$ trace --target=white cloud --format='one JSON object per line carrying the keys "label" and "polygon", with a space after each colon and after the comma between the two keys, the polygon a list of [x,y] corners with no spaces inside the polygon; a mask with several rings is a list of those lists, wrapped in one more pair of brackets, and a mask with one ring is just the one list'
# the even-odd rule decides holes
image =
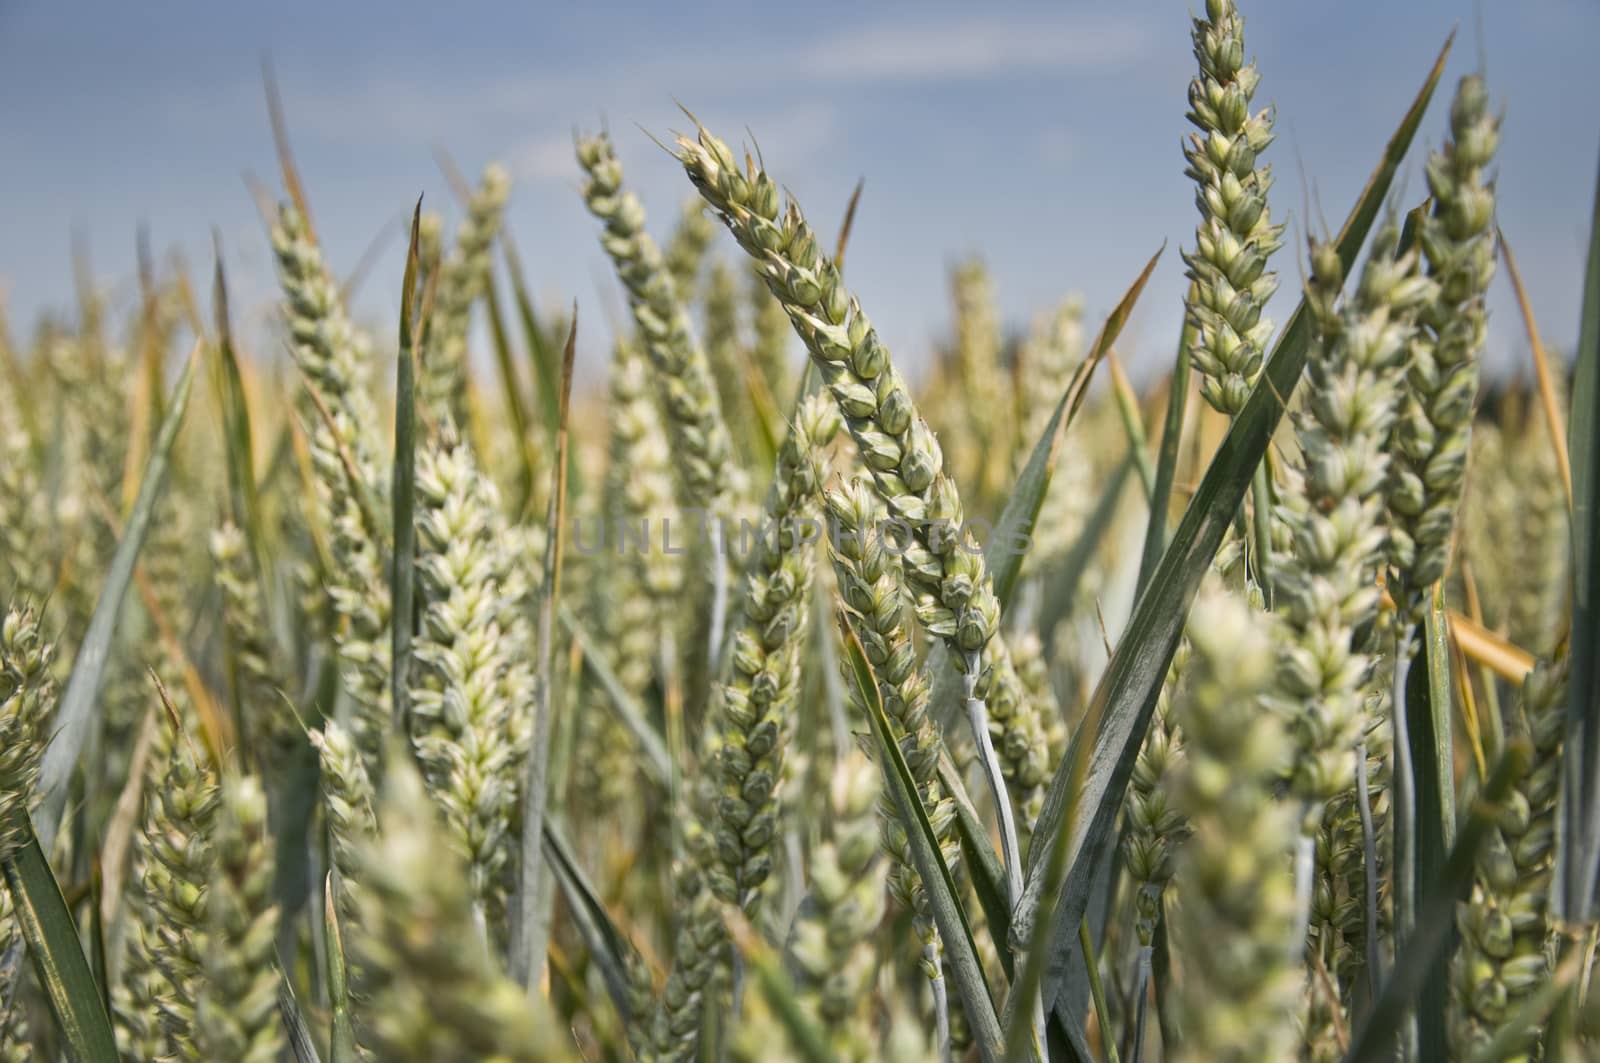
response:
{"label": "white cloud", "polygon": [[1077,16],[1038,18],[998,18],[970,17],[957,21],[877,25],[819,42],[808,50],[812,74],[825,78],[872,81],[913,80],[947,77],[990,77],[1019,72],[1075,73],[1124,64],[1145,53],[1151,41],[1145,22]]}
{"label": "white cloud", "polygon": [[[989,14],[887,20],[815,37],[793,36],[786,45],[763,40],[760,48],[742,48],[738,40],[725,40],[711,62],[703,49],[654,40],[647,54],[612,53],[608,63],[587,52],[572,67],[522,72],[416,70],[400,78],[390,73],[329,85],[307,71],[282,70],[279,75],[293,130],[348,143],[353,137],[380,144],[429,142],[474,129],[498,129],[508,122],[571,121],[575,118],[671,97],[705,102],[750,86],[762,96],[801,95],[807,88],[845,84],[995,78],[1021,73],[1067,76],[1123,65],[1149,53],[1153,43],[1147,20],[1081,14],[1032,16]],[[260,109],[260,87],[253,79],[228,92],[172,100],[176,113],[237,114],[241,106]],[[541,138],[528,165],[535,176],[547,176],[554,149]]]}

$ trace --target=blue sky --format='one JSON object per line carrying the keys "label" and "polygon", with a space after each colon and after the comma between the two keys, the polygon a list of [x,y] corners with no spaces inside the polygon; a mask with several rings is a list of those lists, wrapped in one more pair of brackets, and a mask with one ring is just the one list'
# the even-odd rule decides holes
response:
{"label": "blue sky", "polygon": [[[15,329],[71,301],[70,232],[87,236],[97,271],[126,302],[132,287],[135,227],[147,223],[158,251],[178,249],[201,271],[209,267],[211,226],[221,230],[242,316],[263,324],[273,290],[265,233],[242,175],[277,180],[260,79],[260,57],[272,55],[318,226],[336,267],[348,270],[377,232],[397,221],[418,193],[457,214],[431,152],[443,145],[468,172],[502,158],[516,176],[509,220],[541,296],[589,308],[581,355],[592,366],[604,355],[603,308],[619,299],[578,194],[571,131],[605,122],[660,235],[690,190],[676,164],[645,137],[683,127],[677,97],[730,141],[754,132],[771,172],[798,196],[820,229],[831,232],[857,177],[867,185],[849,256],[849,278],[893,348],[912,365],[948,325],[947,267],[962,255],[981,252],[992,268],[1007,321],[1019,325],[1069,291],[1081,291],[1097,320],[1164,239],[1169,248],[1123,344],[1136,366],[1169,359],[1183,283],[1177,249],[1192,244],[1195,212],[1179,151],[1190,57],[1188,4],[1059,0],[1052,4],[853,3],[813,0],[804,19],[761,3],[228,3],[0,1],[0,285]],[[1595,1],[1250,3],[1246,39],[1262,70],[1258,100],[1278,106],[1273,212],[1291,221],[1290,242],[1277,262],[1286,289],[1297,290],[1306,219],[1337,225],[1447,32],[1461,28],[1444,91],[1482,62],[1507,115],[1499,171],[1500,221],[1518,254],[1547,341],[1566,348],[1576,337],[1580,280],[1600,142],[1600,70],[1589,60],[1600,30]],[[362,317],[391,328],[403,247],[391,242],[357,303]],[[1492,305],[1491,360],[1521,366],[1526,345],[1502,276]],[[1443,138],[1445,107],[1438,101],[1421,134],[1428,146]],[[1417,151],[1405,176],[1408,203],[1424,194]]]}

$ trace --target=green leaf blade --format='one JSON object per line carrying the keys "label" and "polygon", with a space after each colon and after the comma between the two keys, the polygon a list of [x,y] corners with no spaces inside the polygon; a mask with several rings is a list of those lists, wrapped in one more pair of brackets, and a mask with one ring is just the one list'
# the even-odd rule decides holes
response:
{"label": "green leaf blade", "polygon": [[1596,558],[1596,512],[1600,502],[1600,180],[1598,176],[1586,270],[1569,437],[1573,478],[1571,671],[1562,785],[1558,821],[1564,823],[1557,857],[1554,905],[1562,918],[1575,924],[1595,919],[1597,887],[1600,883],[1600,659],[1600,558]]}
{"label": "green leaf blade", "polygon": [[842,605],[839,609],[846,656],[880,754],[886,785],[905,826],[912,855],[945,948],[951,973],[971,1025],[974,1040],[985,1063],[998,1063],[1004,1056],[1003,1035],[991,993],[978,960],[967,917],[956,896],[954,883],[942,858],[937,839],[917,791],[913,777],[891,729],[879,696],[877,681],[860,642],[844,617]]}
{"label": "green leaf blade", "polygon": [[80,1063],[116,1063],[118,1056],[101,989],[95,980],[70,913],[31,824],[20,824],[28,838],[19,850],[0,867],[12,899],[16,919],[51,1012],[71,1056]]}

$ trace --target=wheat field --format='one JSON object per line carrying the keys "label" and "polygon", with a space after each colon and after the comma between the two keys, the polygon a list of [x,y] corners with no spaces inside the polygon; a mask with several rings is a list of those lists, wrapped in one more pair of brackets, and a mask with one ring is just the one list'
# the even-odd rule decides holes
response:
{"label": "wheat field", "polygon": [[[645,1060],[1317,1061],[1582,1059],[1600,1055],[1600,1000],[1590,995],[1600,920],[1600,580],[1592,522],[1600,486],[1600,231],[1591,220],[1577,352],[1545,350],[1496,212],[1502,110],[1491,73],[1443,78],[1451,41],[1394,107],[1386,148],[1336,229],[1291,235],[1274,177],[1273,55],[1256,56],[1234,0],[1207,0],[1195,14],[1181,169],[1194,188],[1194,230],[1151,260],[1104,317],[1070,291],[1012,331],[981,257],[951,266],[947,334],[926,359],[900,354],[850,288],[851,219],[809,215],[757,151],[685,116],[660,142],[682,168],[681,200],[643,204],[603,130],[574,135],[569,209],[589,214],[620,307],[603,383],[573,382],[576,344],[604,311],[532,296],[505,212],[513,181],[498,162],[454,183],[455,205],[416,204],[407,249],[376,262],[371,282],[400,292],[398,321],[374,329],[351,314],[347,276],[321,250],[316,198],[287,153],[262,213],[279,285],[270,336],[237,333],[226,271],[142,268],[134,311],[117,314],[91,278],[73,315],[0,327],[0,1060],[410,1061]],[[1162,254],[1180,256],[1187,285],[1180,338],[1153,379],[1130,380],[1129,320],[1165,312],[1140,296]],[[1513,291],[1533,358],[1513,379],[1484,375],[1489,292]]]}

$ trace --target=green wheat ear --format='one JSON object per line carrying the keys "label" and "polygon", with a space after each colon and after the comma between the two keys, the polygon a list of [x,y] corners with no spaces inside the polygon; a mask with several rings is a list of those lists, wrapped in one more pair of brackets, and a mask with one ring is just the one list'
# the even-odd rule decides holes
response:
{"label": "green wheat ear", "polygon": [[1407,392],[1395,434],[1395,456],[1389,491],[1391,532],[1390,561],[1397,603],[1414,623],[1420,618],[1427,587],[1444,574],[1464,483],[1479,376],[1478,358],[1486,330],[1485,294],[1495,271],[1497,245],[1493,228],[1495,194],[1487,171],[1498,148],[1500,119],[1490,113],[1487,89],[1480,76],[1462,78],[1450,111],[1450,135],[1442,149],[1430,155],[1425,171],[1435,206],[1419,225],[1417,241],[1437,290],[1419,310],[1420,324],[1407,377]]}
{"label": "green wheat ear", "polygon": [[[1457,925],[1462,941],[1451,968],[1452,1007],[1449,1030],[1453,1050],[1466,1056],[1483,1049],[1512,1022],[1520,1007],[1549,982],[1552,973],[1547,950],[1553,925],[1549,909],[1555,838],[1555,818],[1565,726],[1568,662],[1565,656],[1553,662],[1540,661],[1524,682],[1508,730],[1531,739],[1536,757],[1532,772],[1517,785],[1496,829],[1481,852],[1470,898],[1458,908]],[[1516,1049],[1536,1059],[1540,1038],[1537,1026],[1515,1037]]]}
{"label": "green wheat ear", "polygon": [[212,840],[215,857],[206,903],[207,950],[196,1009],[196,1046],[204,1058],[237,1060],[241,1063],[271,1063],[279,1058],[285,1044],[278,1014],[278,976],[276,971],[278,911],[273,892],[272,840],[267,828],[267,802],[259,780],[248,776],[223,780]]}
{"label": "green wheat ear", "polygon": [[1190,82],[1188,119],[1197,129],[1185,147],[1189,175],[1198,185],[1196,200],[1201,215],[1194,251],[1183,253],[1195,294],[1189,306],[1195,341],[1190,350],[1191,362],[1201,377],[1201,393],[1216,410],[1233,417],[1241,409],[1258,376],[1273,325],[1261,312],[1277,288],[1277,277],[1266,268],[1269,258],[1281,245],[1282,225],[1273,225],[1267,195],[1273,182],[1270,168],[1257,160],[1274,139],[1272,110],[1250,112],[1259,79],[1254,62],[1244,62],[1243,19],[1232,0],[1207,0],[1205,18],[1195,18],[1192,34],[1199,74]]}
{"label": "green wheat ear", "polygon": [[1296,821],[1294,810],[1274,797],[1275,784],[1293,752],[1279,721],[1262,703],[1274,670],[1274,632],[1263,616],[1241,599],[1213,590],[1195,602],[1188,627],[1192,649],[1188,670],[1188,692],[1179,721],[1187,737],[1187,762],[1172,798],[1187,816],[1193,832],[1176,860],[1173,939],[1180,966],[1179,1000],[1184,1038],[1170,1047],[1176,1058],[1199,1061],[1291,1059],[1295,1039],[1294,1008],[1299,996],[1299,978],[1291,963],[1295,915],[1292,875],[1286,855],[1292,847]]}
{"label": "green wheat ear", "polygon": [[733,461],[731,441],[705,355],[694,336],[683,298],[659,249],[644,228],[645,213],[637,198],[622,186],[622,171],[609,137],[603,134],[581,139],[577,146],[578,159],[586,174],[584,197],[590,212],[606,224],[601,241],[629,295],[634,319],[656,375],[686,494],[685,502],[714,515],[725,515],[729,498],[737,497],[738,467]]}
{"label": "green wheat ear", "polygon": [[305,221],[293,207],[284,206],[272,231],[294,361],[303,377],[296,411],[309,443],[313,469],[312,512],[330,537],[331,564],[323,591],[339,621],[334,639],[342,664],[341,679],[352,703],[351,730],[371,773],[378,774],[383,737],[391,720],[391,640],[389,636],[390,588],[385,573],[387,515],[381,508],[389,477],[378,465],[377,414],[369,389],[371,366],[367,343],[353,328]]}
{"label": "green wheat ear", "polygon": [[467,215],[458,232],[456,246],[440,264],[438,282],[428,329],[429,349],[421,360],[417,392],[425,423],[438,425],[447,417],[456,424],[466,424],[467,342],[472,307],[489,283],[493,243],[500,230],[510,186],[510,175],[502,165],[492,164],[485,169],[480,185],[468,200]]}
{"label": "green wheat ear", "polygon": [[350,936],[360,965],[354,999],[361,1000],[372,1052],[393,1063],[432,1063],[492,1059],[515,1063],[545,1063],[576,1058],[542,998],[532,998],[501,973],[477,925],[475,893],[416,771],[403,755],[394,758],[385,779],[378,813],[384,828],[375,838],[358,846],[359,919]]}
{"label": "green wheat ear", "polygon": [[42,632],[38,616],[31,607],[13,605],[0,622],[0,862],[7,859],[26,842],[29,832],[26,821],[38,799],[35,787],[55,705],[55,684],[51,669],[55,646]]}

